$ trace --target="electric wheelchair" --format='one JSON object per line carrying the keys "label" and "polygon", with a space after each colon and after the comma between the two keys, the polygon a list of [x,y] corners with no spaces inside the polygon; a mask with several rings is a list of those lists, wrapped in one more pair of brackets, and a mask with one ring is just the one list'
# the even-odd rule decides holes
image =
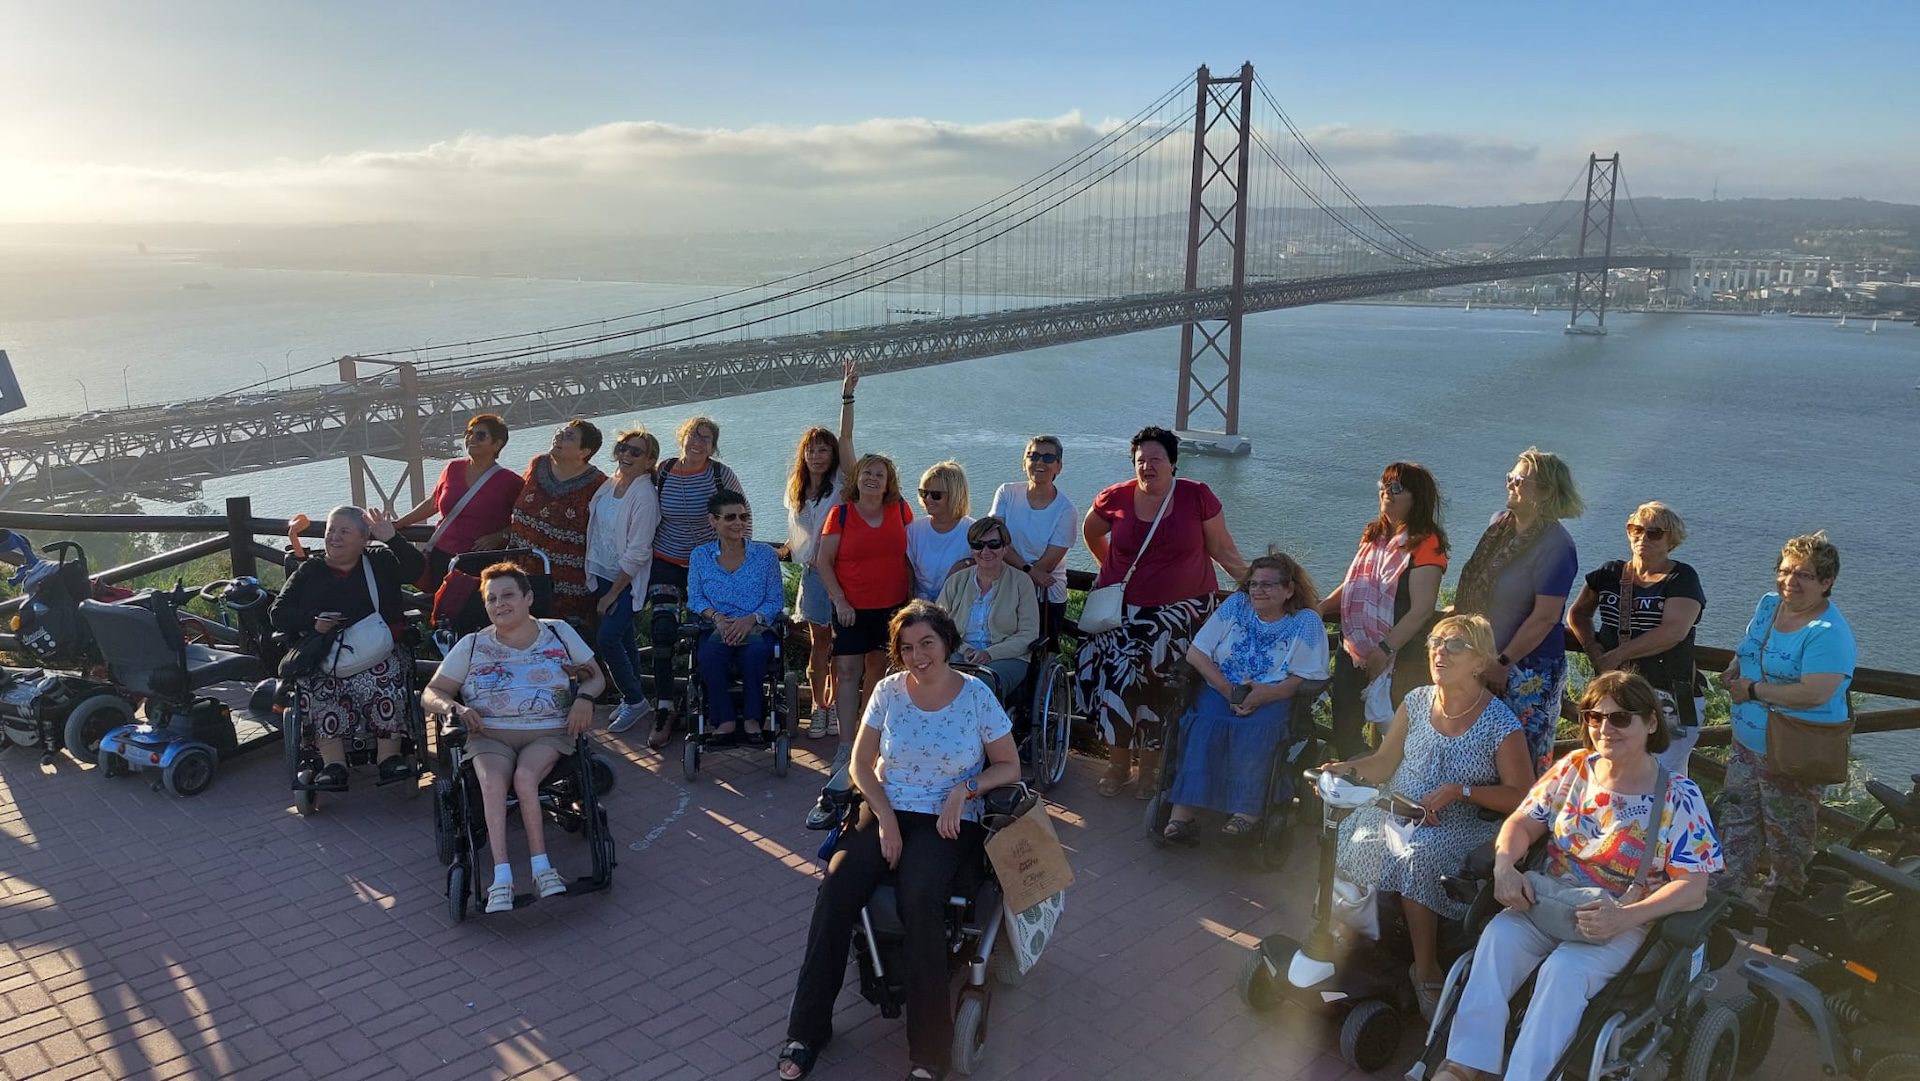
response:
{"label": "electric wheelchair", "polygon": [[[1575,1035],[1546,1079],[1572,1078],[1593,1081],[1635,1078],[1651,1067],[1657,1075],[1690,1081],[1729,1081],[1740,1057],[1743,1036],[1740,1012],[1729,1004],[1706,1002],[1718,983],[1712,971],[1729,962],[1736,946],[1725,921],[1731,902],[1716,890],[1701,909],[1670,915],[1654,923],[1626,964],[1584,1007]],[[1449,967],[1420,1058],[1406,1074],[1408,1081],[1432,1078],[1445,1060],[1450,1029],[1475,958],[1470,948]],[[1471,853],[1458,876],[1443,876],[1442,885],[1453,898],[1471,905],[1464,924],[1474,939],[1502,909],[1493,892],[1493,847],[1490,842]],[[1535,977],[1530,975],[1511,1001],[1507,1043],[1514,1040],[1531,999]],[[1527,861],[1534,864],[1548,842],[1543,837]]]}
{"label": "electric wheelchair", "polygon": [[[953,994],[954,1018],[950,1068],[964,1076],[971,1075],[980,1063],[987,1035],[993,981],[1014,985],[1023,978],[1005,940],[1003,893],[983,846],[978,859],[961,869],[952,885],[946,913],[949,977]],[[891,872],[882,881],[862,911],[852,941],[862,997],[879,1008],[883,1018],[898,1019],[905,1009],[905,984],[900,972],[905,929]],[[981,822],[989,837],[1036,807],[1039,798],[1025,782],[987,791]],[[844,823],[857,813],[862,798],[857,789],[823,791]],[[821,849],[821,859],[828,858],[838,838],[838,824]]]}
{"label": "electric wheelchair", "polygon": [[[787,637],[792,625],[786,612],[781,612],[770,626],[758,631],[772,644],[762,691],[766,716],[761,718],[761,737],[755,741],[738,725],[735,732],[722,735],[712,731],[705,686],[695,663],[699,646],[713,630],[710,622],[694,617],[683,619],[676,642],[676,664],[684,669],[676,712],[688,727],[682,750],[683,775],[687,781],[696,780],[702,758],[710,752],[734,748],[771,751],[774,777],[786,777],[799,714],[800,673],[786,666]],[[741,716],[744,708],[744,689],[736,675],[729,673],[729,689],[736,718]]]}
{"label": "electric wheelchair", "polygon": [[[479,783],[466,751],[468,733],[462,725],[448,721],[440,726],[438,742],[448,766],[434,781],[435,834],[439,858],[447,867],[446,896],[450,920],[462,922],[470,909],[481,911],[484,907],[492,863]],[[584,732],[576,738],[573,752],[558,759],[540,785],[539,798],[544,817],[566,832],[581,834],[590,846],[591,873],[570,881],[565,896],[577,896],[609,888],[617,859],[607,813],[599,800],[615,786],[612,765],[594,751],[590,738]],[[510,787],[506,795],[508,822],[514,821],[520,803]],[[532,893],[518,893],[513,900],[516,909],[536,900]]]}
{"label": "electric wheelchair", "polygon": [[[1314,719],[1315,705],[1327,690],[1330,680],[1303,680],[1291,700],[1288,729],[1268,765],[1266,784],[1267,800],[1253,830],[1235,840],[1250,847],[1261,870],[1278,871],[1285,865],[1293,848],[1296,824],[1317,824],[1320,814],[1313,788],[1295,783],[1306,767],[1321,762],[1320,741]],[[1162,763],[1157,791],[1145,808],[1143,824],[1150,841],[1159,847],[1170,843],[1164,832],[1172,812],[1171,791],[1187,747],[1190,705],[1204,684],[1199,672],[1183,662],[1184,702],[1165,726],[1162,745]]]}

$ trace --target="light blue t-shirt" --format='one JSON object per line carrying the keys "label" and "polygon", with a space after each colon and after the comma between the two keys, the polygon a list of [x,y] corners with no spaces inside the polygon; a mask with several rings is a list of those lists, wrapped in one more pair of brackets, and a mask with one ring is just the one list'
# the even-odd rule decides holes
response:
{"label": "light blue t-shirt", "polygon": [[[889,802],[896,811],[910,811],[938,815],[954,786],[985,769],[985,745],[1011,732],[1011,723],[991,689],[973,676],[965,676],[962,690],[950,704],[936,712],[925,712],[911,702],[905,673],[894,673],[877,682],[861,722],[880,733],[881,780]],[[968,801],[962,817],[976,821],[981,817],[978,797]]]}
{"label": "light blue t-shirt", "polygon": [[[1769,593],[1761,600],[1736,652],[1741,678],[1786,684],[1799,681],[1805,673],[1840,673],[1843,677],[1837,690],[1823,705],[1810,710],[1781,710],[1791,716],[1811,721],[1837,723],[1848,718],[1847,694],[1857,662],[1857,648],[1851,628],[1837,607],[1831,604],[1804,627],[1794,632],[1767,631],[1780,602],[1778,593]],[[1749,750],[1765,753],[1768,709],[1765,703],[1749,701],[1732,706],[1732,720],[1735,738]],[[1767,640],[1764,660],[1759,656],[1763,637]]]}
{"label": "light blue t-shirt", "polygon": [[989,648],[991,640],[990,636],[989,619],[992,591],[991,587],[979,594],[970,607],[965,636],[966,644],[971,648],[984,651]]}

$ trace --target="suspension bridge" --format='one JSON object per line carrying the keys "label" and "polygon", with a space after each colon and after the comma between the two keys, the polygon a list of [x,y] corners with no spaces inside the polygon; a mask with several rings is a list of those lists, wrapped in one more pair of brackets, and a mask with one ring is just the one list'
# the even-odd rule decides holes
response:
{"label": "suspension bridge", "polygon": [[[261,382],[201,401],[22,422],[0,446],[0,505],[33,506],[103,491],[177,497],[196,490],[200,480],[332,460],[348,461],[355,503],[367,505],[369,484],[388,508],[424,498],[427,458],[457,454],[457,435],[472,412],[493,410],[516,426],[655,408],[837,379],[845,358],[881,373],[1161,328],[1180,327],[1175,427],[1204,448],[1243,454],[1238,412],[1246,314],[1471,283],[1544,276],[1571,277],[1568,332],[1603,335],[1610,273],[1621,268],[1684,274],[1687,258],[1653,251],[1634,213],[1618,157],[1589,156],[1536,224],[1510,240],[1464,250],[1427,248],[1366,203],[1340,178],[1248,64],[1225,76],[1201,68],[1126,120],[1105,125],[1087,146],[1012,189],[890,243],[758,285],[586,322],[433,346],[364,351],[321,365],[339,380],[276,391]],[[398,476],[382,477],[371,463],[399,462]]]}

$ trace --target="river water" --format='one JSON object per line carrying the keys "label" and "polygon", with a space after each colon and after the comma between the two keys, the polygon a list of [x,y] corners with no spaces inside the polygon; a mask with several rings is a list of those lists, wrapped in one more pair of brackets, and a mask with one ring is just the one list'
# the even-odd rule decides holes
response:
{"label": "river water", "polygon": [[[1245,459],[1183,458],[1182,473],[1214,486],[1243,552],[1276,545],[1295,554],[1327,588],[1336,582],[1375,503],[1377,471],[1395,457],[1422,461],[1440,477],[1457,570],[1503,496],[1502,480],[1518,451],[1533,443],[1568,458],[1590,509],[1569,525],[1586,569],[1627,554],[1621,524],[1638,502],[1659,497],[1684,515],[1691,535],[1678,555],[1698,567],[1709,595],[1700,641],[1731,646],[1765,589],[1782,539],[1825,527],[1843,554],[1835,599],[1854,625],[1865,665],[1920,669],[1911,572],[1920,553],[1910,522],[1920,493],[1920,327],[1883,323],[1876,334],[1819,320],[1614,312],[1605,338],[1563,336],[1564,313],[1330,304],[1248,318],[1241,418],[1255,451]],[[473,337],[614,315],[698,295],[686,286],[238,269],[88,249],[7,249],[0,275],[0,348],[10,351],[34,415],[209,395],[344,353]],[[1172,422],[1178,334],[1165,330],[871,378],[860,386],[857,447],[892,454],[910,479],[948,455],[965,463],[981,512],[995,484],[1018,477],[1018,455],[1029,433],[1051,431],[1068,447],[1062,486],[1082,509],[1099,488],[1128,476],[1126,436],[1144,424]],[[722,424],[721,457],[737,470],[756,504],[775,508],[798,430],[836,416],[836,389],[822,386],[717,401],[704,409]],[[208,483],[208,499],[250,493],[259,514],[319,513],[347,495],[343,462]],[[1858,742],[1875,773],[1920,769],[1920,738],[1905,734]],[[668,436],[686,410],[598,419],[608,425],[637,420]],[[544,433],[521,433],[508,450],[514,463],[544,447]]]}

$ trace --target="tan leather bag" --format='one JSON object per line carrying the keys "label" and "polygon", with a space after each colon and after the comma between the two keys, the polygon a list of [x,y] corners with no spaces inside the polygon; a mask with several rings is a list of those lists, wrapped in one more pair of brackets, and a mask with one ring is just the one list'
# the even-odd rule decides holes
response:
{"label": "tan leather bag", "polygon": [[[1850,737],[1856,725],[1852,718],[1842,722],[1809,721],[1769,708],[1766,735],[1767,766],[1770,773],[1809,784],[1826,785],[1844,782],[1848,779]],[[1764,660],[1778,608],[1770,615],[1758,654],[1759,682],[1767,683]]]}

